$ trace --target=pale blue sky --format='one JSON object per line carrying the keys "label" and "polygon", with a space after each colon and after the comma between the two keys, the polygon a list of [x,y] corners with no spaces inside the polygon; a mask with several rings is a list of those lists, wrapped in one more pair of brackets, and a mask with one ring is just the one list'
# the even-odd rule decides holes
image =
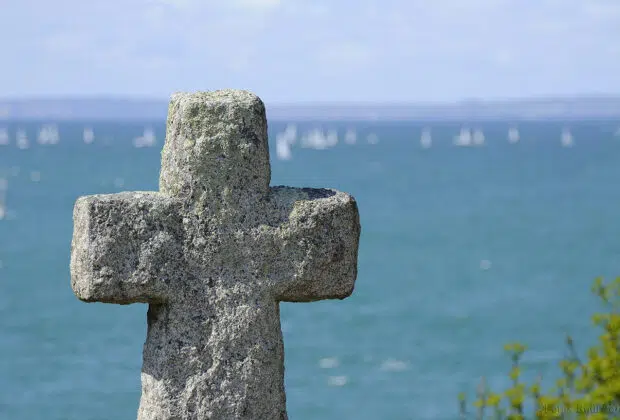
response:
{"label": "pale blue sky", "polygon": [[449,101],[467,98],[491,98],[588,93],[620,93],[620,0],[48,0],[0,0],[0,97],[32,95],[108,95],[166,97],[176,90],[207,90],[232,87],[250,89],[269,102],[346,101]]}

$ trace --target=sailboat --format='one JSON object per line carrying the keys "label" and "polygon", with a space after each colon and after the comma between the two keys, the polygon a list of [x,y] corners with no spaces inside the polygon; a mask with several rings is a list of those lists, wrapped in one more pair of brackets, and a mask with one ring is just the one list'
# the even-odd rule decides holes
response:
{"label": "sailboat", "polygon": [[52,124],[48,124],[43,126],[39,132],[37,142],[42,145],[47,144],[53,145],[59,143],[59,135],[57,126]]}
{"label": "sailboat", "polygon": [[291,146],[296,143],[297,139],[297,126],[294,124],[288,124],[283,132],[276,134],[276,154],[279,160],[289,160],[293,158],[292,153]]}
{"label": "sailboat", "polygon": [[49,135],[49,144],[54,145],[59,143],[60,137],[58,127],[54,124],[52,124],[47,127]]}
{"label": "sailboat", "polygon": [[426,128],[422,131],[422,133],[420,139],[420,144],[423,149],[427,149],[431,147],[432,145],[432,140],[431,133],[430,129]]}
{"label": "sailboat", "polygon": [[37,138],[37,143],[43,145],[47,144],[48,142],[47,130],[46,130],[44,126],[39,132]]}
{"label": "sailboat", "polygon": [[94,132],[92,128],[88,127],[83,130],[83,141],[85,144],[89,144],[93,143],[95,137],[94,136]]}
{"label": "sailboat", "polygon": [[349,145],[353,145],[356,143],[357,139],[357,135],[355,131],[351,128],[350,128],[346,130],[344,138],[344,142]]}
{"label": "sailboat", "polygon": [[0,178],[0,220],[4,219],[6,215],[6,204],[5,206],[6,198],[6,192],[8,188],[8,180],[4,178]]}
{"label": "sailboat", "polygon": [[473,134],[472,139],[473,144],[477,146],[481,146],[483,145],[485,141],[485,137],[483,131],[480,129],[476,129]]}
{"label": "sailboat", "polygon": [[156,142],[156,137],[155,137],[153,129],[149,127],[146,127],[141,137],[134,138],[133,143],[135,148],[149,147],[153,146]]}
{"label": "sailboat", "polygon": [[0,128],[0,146],[4,146],[9,144],[10,142],[8,130],[5,128]]}
{"label": "sailboat", "polygon": [[26,133],[23,129],[19,129],[16,134],[16,143],[18,148],[24,150],[22,149],[27,149],[29,146],[29,141],[27,137]]}
{"label": "sailboat", "polygon": [[517,128],[513,127],[509,129],[508,134],[508,139],[509,143],[513,144],[519,142],[520,140],[520,134]]}
{"label": "sailboat", "polygon": [[292,157],[291,145],[289,141],[284,134],[278,134],[276,137],[276,154],[279,160],[290,160]]}
{"label": "sailboat", "polygon": [[454,140],[454,144],[457,146],[471,146],[472,144],[472,134],[470,129],[466,128],[462,128],[458,136],[455,136]]}
{"label": "sailboat", "polygon": [[337,131],[333,129],[327,130],[325,138],[325,140],[328,146],[332,147],[336,146],[339,140]]}
{"label": "sailboat", "polygon": [[562,131],[561,142],[562,146],[565,147],[572,147],[574,144],[573,136],[567,128],[566,128]]}

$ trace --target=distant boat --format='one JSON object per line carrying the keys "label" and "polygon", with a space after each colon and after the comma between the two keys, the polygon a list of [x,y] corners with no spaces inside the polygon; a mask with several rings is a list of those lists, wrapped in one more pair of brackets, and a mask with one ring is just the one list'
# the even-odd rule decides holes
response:
{"label": "distant boat", "polygon": [[575,144],[574,143],[573,137],[569,130],[565,128],[562,132],[561,141],[562,146],[565,147],[571,147]]}
{"label": "distant boat", "polygon": [[374,145],[378,143],[379,141],[379,140],[378,136],[374,133],[370,133],[367,137],[367,142]]}
{"label": "distant boat", "polygon": [[19,149],[27,149],[29,146],[29,141],[27,137],[26,132],[22,129],[18,129],[16,135],[16,144]]}
{"label": "distant boat", "polygon": [[292,159],[292,153],[291,146],[296,143],[297,139],[297,128],[295,124],[288,124],[283,132],[276,134],[276,154],[279,160],[288,160]]}
{"label": "distant boat", "polygon": [[43,145],[47,144],[48,141],[47,136],[47,132],[44,127],[39,132],[37,138],[37,143]]}
{"label": "distant boat", "polygon": [[485,142],[485,137],[483,131],[480,129],[476,129],[478,130],[475,130],[472,137],[472,141],[473,145],[480,146],[484,144]]}
{"label": "distant boat", "polygon": [[156,143],[156,138],[154,132],[151,128],[145,128],[142,136],[140,137],[134,138],[133,143],[134,147],[138,148],[149,147],[153,147]]}
{"label": "distant boat", "polygon": [[432,138],[430,129],[426,128],[422,131],[422,133],[420,139],[420,144],[423,149],[427,149],[431,147],[432,145]]}
{"label": "distant boat", "polygon": [[331,130],[328,130],[325,137],[326,141],[327,144],[331,147],[336,146],[339,140],[337,131],[333,129],[329,129]]}
{"label": "distant boat", "polygon": [[6,210],[6,192],[8,189],[8,179],[4,178],[0,178],[0,220],[4,219],[6,216],[7,211]]}
{"label": "distant boat", "polygon": [[620,137],[620,127],[615,131],[614,136],[616,137]]}
{"label": "distant boat", "polygon": [[48,144],[53,145],[59,143],[59,134],[57,126],[52,124],[48,124],[43,126],[40,130],[38,135],[37,142],[42,145]]}
{"label": "distant boat", "polygon": [[333,147],[338,143],[338,138],[336,130],[330,130],[325,134],[320,128],[315,128],[304,135],[301,139],[301,147],[306,148],[321,150],[327,149]]}
{"label": "distant boat", "polygon": [[471,146],[473,140],[471,130],[467,128],[462,128],[458,136],[455,136],[454,141],[453,143],[457,146],[461,146],[465,147],[467,146]]}
{"label": "distant boat", "polygon": [[8,130],[5,128],[0,128],[0,146],[4,146],[9,144],[10,142]]}
{"label": "distant boat", "polygon": [[289,141],[284,134],[278,134],[276,137],[276,154],[279,160],[290,160],[292,157],[291,145]]}
{"label": "distant boat", "polygon": [[513,144],[519,142],[520,140],[520,134],[518,130],[519,129],[512,127],[514,128],[510,128],[508,132],[508,139],[509,143]]}
{"label": "distant boat", "polygon": [[287,141],[291,146],[297,142],[297,135],[298,131],[297,126],[298,125],[289,123],[281,134]]}
{"label": "distant boat", "polygon": [[85,144],[89,144],[93,143],[94,139],[95,139],[94,132],[92,128],[85,128],[83,131],[83,141]]}
{"label": "distant boat", "polygon": [[356,143],[357,139],[357,135],[355,131],[355,130],[351,129],[351,128],[346,130],[344,138],[344,142],[349,145],[352,145]]}

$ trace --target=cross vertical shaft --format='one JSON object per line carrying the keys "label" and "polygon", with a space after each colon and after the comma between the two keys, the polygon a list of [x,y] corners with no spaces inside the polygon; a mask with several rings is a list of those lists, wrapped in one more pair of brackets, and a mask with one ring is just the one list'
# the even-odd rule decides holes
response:
{"label": "cross vertical shaft", "polygon": [[279,309],[279,301],[305,302],[348,297],[353,291],[357,270],[357,258],[360,230],[357,202],[349,195],[335,190],[281,187],[269,187],[270,173],[265,107],[259,98],[248,92],[231,90],[172,95],[160,177],[160,191],[86,196],[78,199],[74,208],[74,232],[71,251],[71,288],[82,301],[127,304],[137,302],[148,303],[148,331],[143,353],[142,394],[138,416],[139,420],[240,419],[287,419],[284,387],[284,356]]}

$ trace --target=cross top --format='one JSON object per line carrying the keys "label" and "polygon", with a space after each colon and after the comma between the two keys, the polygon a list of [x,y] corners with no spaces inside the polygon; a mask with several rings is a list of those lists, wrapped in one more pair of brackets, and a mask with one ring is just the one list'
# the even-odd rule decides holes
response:
{"label": "cross top", "polygon": [[267,137],[267,126],[264,103],[256,96],[247,91],[235,90],[224,90],[212,92],[201,92],[193,94],[178,93],[173,95],[170,102],[165,146],[162,152],[162,163],[160,179],[160,191],[175,196],[188,198],[206,205],[210,202],[228,196],[238,197],[256,194],[265,194],[269,191],[270,175],[269,153]]}
{"label": "cross top", "polygon": [[302,302],[348,297],[352,293],[357,273],[357,257],[360,229],[356,200],[346,193],[325,189],[269,187],[270,173],[265,107],[257,96],[245,91],[221,91],[173,95],[170,105],[165,146],[163,150],[159,192],[129,192],[79,197],[74,208],[74,230],[71,249],[71,287],[81,301],[125,304],[148,303],[148,331],[143,353],[142,391],[138,420],[243,419],[287,419],[284,386],[284,352],[279,314],[279,301]]}

